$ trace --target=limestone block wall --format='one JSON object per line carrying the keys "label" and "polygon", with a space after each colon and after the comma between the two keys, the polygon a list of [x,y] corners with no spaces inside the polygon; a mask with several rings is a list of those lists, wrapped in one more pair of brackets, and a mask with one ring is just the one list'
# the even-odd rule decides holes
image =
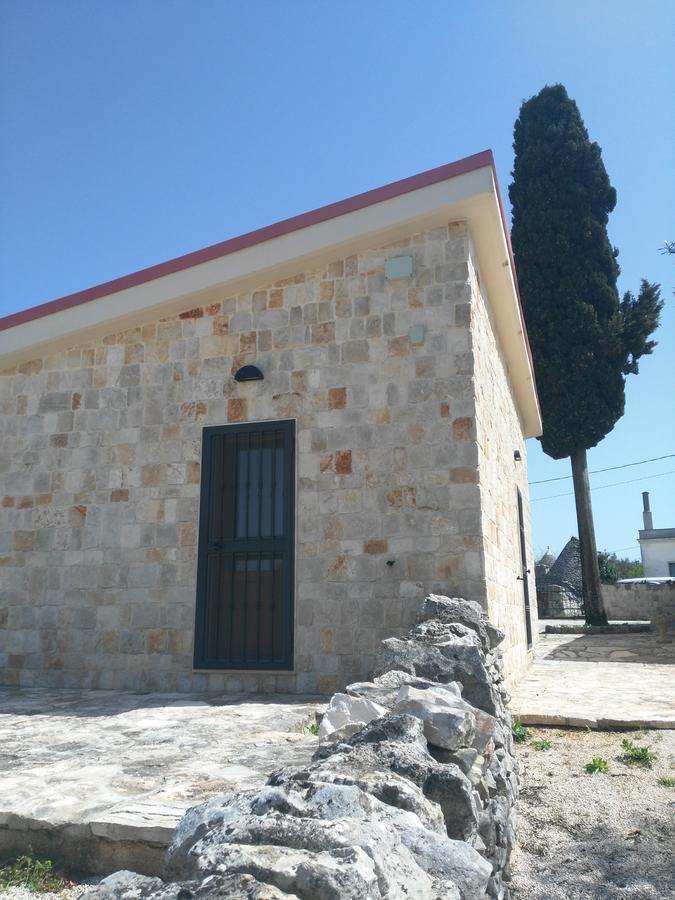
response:
{"label": "limestone block wall", "polygon": [[[222,296],[183,313],[20,365],[0,377],[0,677],[5,684],[157,690],[331,691],[369,674],[380,639],[409,627],[420,590],[482,599],[514,645],[518,604],[513,584],[502,591],[497,568],[501,559],[512,562],[514,517],[511,501],[517,470],[500,468],[501,445],[515,446],[516,417],[500,412],[490,424],[483,399],[480,423],[476,422],[473,389],[474,361],[492,352],[484,335],[471,351],[471,311],[481,321],[469,282],[469,251],[465,225],[454,224],[236,296]],[[295,667],[293,673],[194,672],[192,666],[201,440],[204,425],[295,418],[297,426],[297,549],[295,611]],[[384,259],[403,252],[415,256],[414,278],[391,282],[384,279]],[[231,376],[241,364],[256,361],[266,380],[238,385]],[[479,488],[477,433],[482,457],[495,470]],[[487,451],[486,431],[494,425],[509,432]],[[509,403],[505,381],[494,392],[495,401]],[[480,515],[481,491],[495,511]],[[484,555],[482,532],[489,525],[490,553]],[[494,375],[485,367],[475,381],[482,385]]]}
{"label": "limestone block wall", "polygon": [[[533,641],[537,639],[538,625],[527,472],[526,452],[523,430],[515,404],[508,371],[493,323],[489,300],[482,285],[475,256],[472,251],[470,259],[471,309],[471,336],[476,404],[475,423],[480,477],[480,521],[485,593],[481,600],[490,618],[506,635],[503,650],[507,675],[512,682],[528,665],[523,583],[518,577],[522,575],[522,565],[517,498],[517,488],[522,496],[529,577],[530,616]],[[521,462],[514,459],[514,450],[520,450]]]}
{"label": "limestone block wall", "polygon": [[630,583],[602,584],[602,591],[603,601],[607,615],[610,620],[645,620],[650,621],[659,614],[662,609],[668,610],[675,619],[675,581],[659,583]]}

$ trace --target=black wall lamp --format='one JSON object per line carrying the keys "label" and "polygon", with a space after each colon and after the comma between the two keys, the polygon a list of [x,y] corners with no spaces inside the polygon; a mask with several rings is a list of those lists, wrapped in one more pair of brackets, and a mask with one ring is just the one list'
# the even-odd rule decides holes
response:
{"label": "black wall lamp", "polygon": [[261,370],[257,366],[251,365],[245,365],[236,372],[234,376],[235,381],[240,382],[246,382],[250,381],[263,380],[264,376]]}
{"label": "black wall lamp", "polygon": [[523,461],[522,460],[521,452],[517,448],[514,452],[514,460],[517,462]]}

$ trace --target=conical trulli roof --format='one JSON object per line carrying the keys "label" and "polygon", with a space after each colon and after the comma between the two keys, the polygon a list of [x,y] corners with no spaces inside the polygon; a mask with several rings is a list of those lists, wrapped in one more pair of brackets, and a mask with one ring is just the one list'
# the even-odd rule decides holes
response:
{"label": "conical trulli roof", "polygon": [[547,573],[545,581],[548,586],[558,585],[564,588],[568,593],[581,597],[582,593],[581,562],[579,540],[575,537],[571,537]]}
{"label": "conical trulli roof", "polygon": [[548,572],[555,562],[555,558],[548,547],[546,551],[542,556],[537,565],[544,566]]}

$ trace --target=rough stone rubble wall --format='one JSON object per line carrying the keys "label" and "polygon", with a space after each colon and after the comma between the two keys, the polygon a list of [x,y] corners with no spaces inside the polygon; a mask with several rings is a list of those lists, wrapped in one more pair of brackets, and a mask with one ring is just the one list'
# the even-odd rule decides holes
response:
{"label": "rough stone rubble wall", "polygon": [[[522,572],[516,487],[521,491],[525,526],[531,625],[533,640],[537,640],[538,628],[534,556],[531,541],[531,524],[525,441],[507,365],[497,338],[488,296],[482,285],[475,255],[472,250],[469,262],[471,293],[471,338],[476,404],[476,433],[480,479],[480,508],[486,609],[489,617],[506,635],[504,650],[505,668],[511,681],[516,681],[528,666],[523,581],[518,579]],[[515,450],[521,451],[521,462],[514,459]]]}
{"label": "rough stone rubble wall", "polygon": [[[485,591],[470,329],[469,241],[465,224],[452,223],[393,245],[350,257],[235,297],[216,298],[202,306],[16,367],[0,376],[0,629],[0,680],[8,684],[179,691],[330,692],[370,672],[379,640],[409,627],[420,591],[437,590],[484,600]],[[194,672],[192,662],[202,427],[209,424],[295,418],[298,442],[295,667],[291,673]],[[384,259],[401,253],[414,255],[414,278],[391,282],[384,279]],[[241,364],[256,361],[266,380],[239,385],[231,376]]]}
{"label": "rough stone rubble wall", "polygon": [[498,645],[504,636],[491,626],[478,604],[431,595],[424,603],[419,623],[406,638],[385,640],[378,661],[379,676],[371,682],[352,685],[346,689],[355,709],[377,702],[382,708],[377,718],[359,726],[349,735],[321,745],[311,764],[302,770],[282,769],[272,775],[263,790],[231,793],[188,811],[178,827],[167,856],[164,880],[122,872],[111,876],[83,896],[89,900],[188,900],[192,898],[299,898],[303,900],[405,900],[473,900],[508,897],[509,860],[514,844],[518,775]]}

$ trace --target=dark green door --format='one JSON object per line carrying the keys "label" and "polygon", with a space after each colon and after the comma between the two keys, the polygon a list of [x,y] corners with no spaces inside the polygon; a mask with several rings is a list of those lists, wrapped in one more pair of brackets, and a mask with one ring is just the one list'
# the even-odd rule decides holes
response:
{"label": "dark green door", "polygon": [[293,608],[294,474],[294,421],[280,421],[204,428],[203,437],[195,644],[195,667],[223,669],[291,669],[293,664]]}

